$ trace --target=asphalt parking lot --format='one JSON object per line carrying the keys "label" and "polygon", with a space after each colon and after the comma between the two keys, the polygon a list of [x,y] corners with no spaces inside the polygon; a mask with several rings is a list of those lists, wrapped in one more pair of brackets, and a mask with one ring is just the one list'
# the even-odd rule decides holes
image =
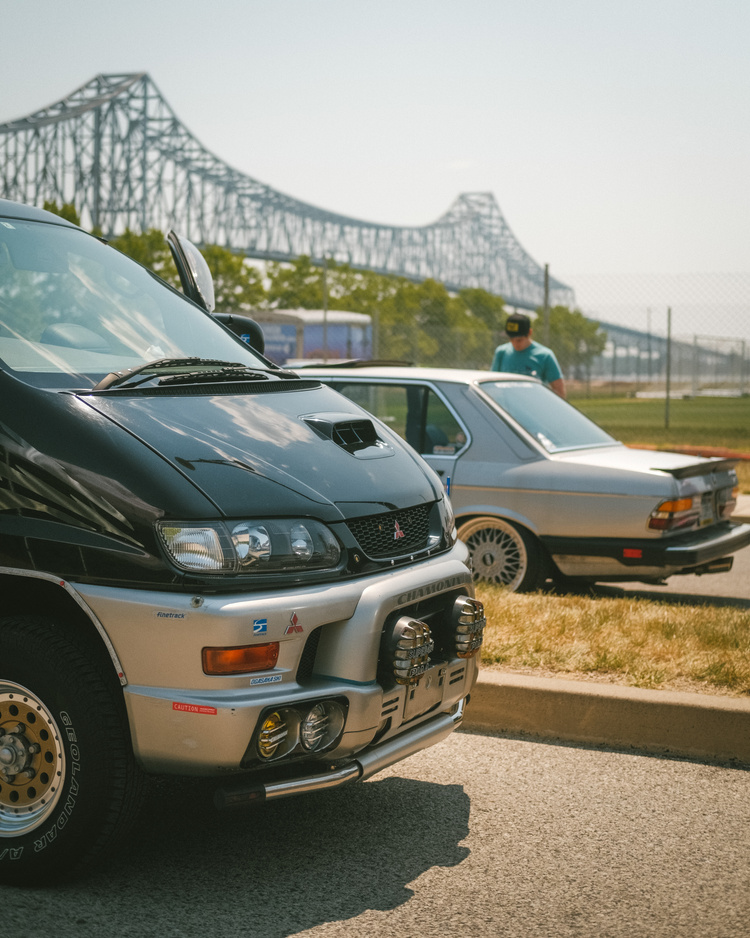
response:
{"label": "asphalt parking lot", "polygon": [[11,938],[209,938],[352,938],[541,938],[742,938],[750,933],[750,772],[699,762],[460,730],[445,741],[394,766],[365,783],[225,814],[217,814],[203,785],[172,780],[155,787],[132,837],[108,864],[100,864],[87,878],[58,889],[2,889],[2,934]]}

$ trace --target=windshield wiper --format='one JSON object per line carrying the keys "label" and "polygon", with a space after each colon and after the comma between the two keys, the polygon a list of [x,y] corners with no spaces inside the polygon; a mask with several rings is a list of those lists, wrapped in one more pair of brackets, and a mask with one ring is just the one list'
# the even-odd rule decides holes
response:
{"label": "windshield wiper", "polygon": [[129,384],[136,385],[152,379],[156,375],[163,370],[180,377],[193,376],[202,372],[195,372],[196,367],[205,368],[211,368],[211,374],[215,376],[225,370],[230,370],[234,372],[238,369],[247,370],[241,363],[193,357],[191,358],[164,358],[152,361],[138,367],[108,374],[91,389],[95,392]]}
{"label": "windshield wiper", "polygon": [[264,372],[254,371],[242,365],[236,364],[215,369],[183,372],[164,376],[159,379],[159,386],[166,385],[200,383],[211,383],[223,381],[255,381],[268,379],[268,373]]}

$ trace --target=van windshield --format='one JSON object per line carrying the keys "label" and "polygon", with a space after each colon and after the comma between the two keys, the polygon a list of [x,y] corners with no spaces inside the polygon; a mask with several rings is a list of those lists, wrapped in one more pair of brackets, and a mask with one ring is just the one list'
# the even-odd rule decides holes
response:
{"label": "van windshield", "polygon": [[2,367],[28,383],[51,388],[90,388],[111,372],[137,368],[157,359],[204,358],[236,363],[258,370],[268,366],[254,355],[250,347],[232,337],[208,314],[203,312],[145,268],[90,235],[73,228],[15,219],[0,219],[0,358]]}
{"label": "van windshield", "polygon": [[481,381],[477,386],[529,433],[549,452],[592,446],[610,445],[618,442],[587,417],[544,385],[535,381]]}

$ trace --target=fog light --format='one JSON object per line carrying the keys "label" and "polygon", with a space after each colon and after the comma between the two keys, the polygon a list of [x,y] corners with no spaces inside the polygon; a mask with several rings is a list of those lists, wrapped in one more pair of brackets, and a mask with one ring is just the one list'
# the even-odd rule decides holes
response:
{"label": "fog light", "polygon": [[258,749],[261,756],[266,759],[272,758],[287,738],[288,734],[288,727],[280,714],[274,711],[265,718],[261,727],[258,743]]}
{"label": "fog light", "polygon": [[319,751],[328,747],[337,740],[343,730],[344,722],[344,715],[343,710],[339,704],[333,701],[320,701],[314,705],[302,720],[300,727],[300,740],[304,748],[310,751]]}
{"label": "fog light", "polygon": [[477,653],[483,642],[483,634],[486,623],[483,604],[479,601],[465,595],[460,597],[455,601],[453,609],[453,620],[455,624],[454,638],[457,657],[462,658],[469,658]]}
{"label": "fog light", "polygon": [[403,615],[396,622],[391,636],[389,653],[391,657],[394,675],[397,683],[406,685],[417,684],[421,676],[429,668],[430,656],[435,647],[430,628],[425,622]]}

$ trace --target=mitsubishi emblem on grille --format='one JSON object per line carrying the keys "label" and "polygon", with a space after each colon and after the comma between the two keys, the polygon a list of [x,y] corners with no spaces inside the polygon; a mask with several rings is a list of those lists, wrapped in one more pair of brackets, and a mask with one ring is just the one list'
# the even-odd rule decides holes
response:
{"label": "mitsubishi emblem on grille", "polygon": [[396,519],[394,522],[394,540],[405,537],[405,532],[401,528],[398,521]]}

